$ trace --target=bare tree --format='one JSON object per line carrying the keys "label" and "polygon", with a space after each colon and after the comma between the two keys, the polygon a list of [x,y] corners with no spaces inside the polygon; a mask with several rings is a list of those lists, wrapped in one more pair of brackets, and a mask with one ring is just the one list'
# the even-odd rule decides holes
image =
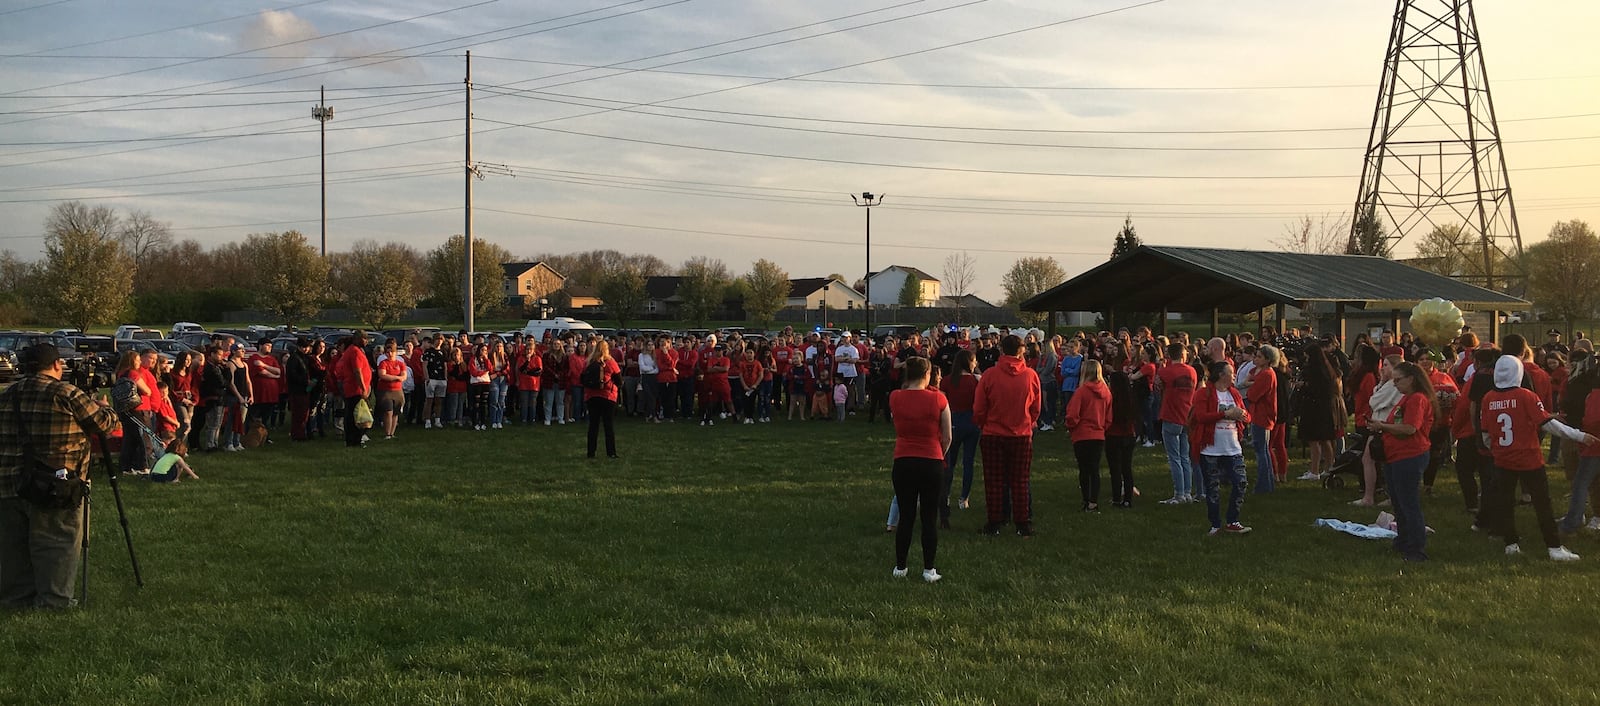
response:
{"label": "bare tree", "polygon": [[1326,213],[1319,216],[1306,215],[1286,225],[1282,235],[1272,240],[1273,244],[1283,251],[1308,254],[1340,254],[1344,252],[1348,243],[1349,227],[1348,213]]}
{"label": "bare tree", "polygon": [[120,223],[116,234],[119,241],[138,267],[144,267],[149,261],[151,255],[172,245],[172,237],[170,224],[156,219],[147,211],[133,209]]}
{"label": "bare tree", "polygon": [[1444,276],[1456,276],[1462,273],[1463,267],[1462,242],[1461,244],[1462,228],[1460,224],[1440,224],[1419,238],[1416,244],[1416,259],[1412,264],[1420,269]]}
{"label": "bare tree", "polygon": [[120,220],[112,208],[104,206],[91,207],[79,201],[70,201],[55,205],[47,217],[45,227],[47,233],[58,235],[65,233],[93,233],[105,238],[115,239],[119,228]]}
{"label": "bare tree", "polygon": [[949,296],[954,297],[957,303],[957,323],[963,323],[964,298],[972,293],[976,280],[976,260],[966,251],[948,253],[944,263],[942,275],[944,279],[943,284]]}

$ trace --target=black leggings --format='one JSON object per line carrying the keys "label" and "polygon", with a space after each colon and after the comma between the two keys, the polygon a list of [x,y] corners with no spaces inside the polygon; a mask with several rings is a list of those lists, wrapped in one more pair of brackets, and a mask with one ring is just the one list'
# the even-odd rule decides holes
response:
{"label": "black leggings", "polygon": [[1100,488],[1100,466],[1106,442],[1102,440],[1086,440],[1073,442],[1073,447],[1079,470],[1079,480],[1084,506],[1097,505]]}
{"label": "black leggings", "polygon": [[1105,444],[1105,452],[1109,468],[1111,484],[1111,499],[1113,503],[1131,503],[1133,496],[1133,456],[1135,444],[1135,436],[1116,436],[1108,435]]}
{"label": "black leggings", "polygon": [[1514,510],[1518,500],[1518,488],[1532,496],[1532,506],[1542,538],[1547,548],[1562,547],[1553,514],[1545,469],[1541,468],[1536,470],[1524,471],[1512,471],[1496,468],[1498,474],[1492,488],[1496,519],[1500,524],[1500,533],[1507,545],[1519,543],[1520,538],[1515,528]]}
{"label": "black leggings", "polygon": [[469,388],[469,394],[471,406],[471,418],[474,426],[487,425],[488,422],[490,383],[470,383]]}
{"label": "black leggings", "polygon": [[892,481],[901,515],[901,519],[896,532],[896,568],[906,567],[914,526],[920,519],[924,570],[935,568],[939,487],[944,465],[943,459],[900,457],[893,460]]}
{"label": "black leggings", "polygon": [[588,416],[587,441],[587,454],[588,458],[594,458],[597,450],[598,434],[603,424],[607,457],[617,457],[614,427],[614,419],[617,403],[603,397],[591,397],[586,401]]}

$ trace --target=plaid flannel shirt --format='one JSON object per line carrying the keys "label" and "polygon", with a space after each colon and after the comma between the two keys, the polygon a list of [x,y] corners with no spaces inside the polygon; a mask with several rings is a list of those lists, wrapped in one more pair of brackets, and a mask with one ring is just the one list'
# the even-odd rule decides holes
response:
{"label": "plaid flannel shirt", "polygon": [[91,447],[89,433],[109,434],[118,428],[118,421],[111,407],[96,404],[89,396],[71,384],[40,375],[22,377],[0,395],[0,498],[14,497],[24,463],[23,446],[12,401],[19,397],[22,420],[31,448],[38,459],[52,467],[69,469],[86,478]]}

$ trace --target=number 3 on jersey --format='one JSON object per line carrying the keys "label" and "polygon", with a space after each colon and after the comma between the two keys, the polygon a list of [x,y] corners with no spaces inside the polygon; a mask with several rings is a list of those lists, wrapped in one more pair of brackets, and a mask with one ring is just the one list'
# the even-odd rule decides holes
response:
{"label": "number 3 on jersey", "polygon": [[1503,448],[1510,447],[1513,443],[1514,438],[1512,417],[1508,414],[1502,413],[1495,420],[1501,424],[1501,434],[1498,441],[1499,446]]}

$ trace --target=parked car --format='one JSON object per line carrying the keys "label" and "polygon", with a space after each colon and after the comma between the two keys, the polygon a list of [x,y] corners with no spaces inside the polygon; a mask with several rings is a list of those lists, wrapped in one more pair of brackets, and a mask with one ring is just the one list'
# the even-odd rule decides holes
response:
{"label": "parked car", "polygon": [[68,337],[79,336],[83,336],[84,332],[77,329],[66,328],[62,329],[58,329],[51,332],[52,335],[56,335]]}
{"label": "parked car", "polygon": [[548,331],[554,336],[558,337],[569,331],[593,332],[594,328],[588,323],[567,317],[558,317],[551,319],[541,319],[529,320],[522,331],[525,336],[531,337],[536,341],[542,341]]}
{"label": "parked car", "polygon": [[42,332],[13,330],[0,332],[0,362],[0,380],[11,381],[21,375],[20,354],[24,349],[39,343],[52,343],[58,347],[70,381],[81,364],[82,358],[74,346],[66,337]]}
{"label": "parked car", "polygon": [[889,336],[894,336],[898,339],[904,339],[913,334],[919,332],[919,327],[914,325],[881,325],[874,328],[872,332],[872,338],[874,342],[881,343]]}
{"label": "parked car", "polygon": [[127,346],[135,350],[155,350],[159,356],[170,362],[175,360],[180,353],[187,352],[192,352],[196,349],[181,341],[172,339],[155,339],[153,340],[138,340],[126,342]]}
{"label": "parked car", "polygon": [[439,327],[411,327],[407,328],[399,328],[383,330],[381,333],[389,338],[395,338],[402,342],[415,335],[418,342],[426,338],[430,338],[435,334],[440,332]]}
{"label": "parked car", "polygon": [[236,335],[219,331],[207,333],[203,332],[183,334],[175,340],[195,350],[203,350],[210,345],[215,337],[223,338],[229,347],[235,344],[241,345],[248,352],[253,352],[255,348],[255,341],[245,339]]}
{"label": "parked car", "polygon": [[129,325],[119,326],[116,330],[114,337],[118,340],[151,340],[163,338],[163,334],[158,330]]}
{"label": "parked car", "polygon": [[197,323],[189,322],[178,322],[172,325],[168,339],[176,339],[185,334],[194,333],[205,333],[204,327]]}

